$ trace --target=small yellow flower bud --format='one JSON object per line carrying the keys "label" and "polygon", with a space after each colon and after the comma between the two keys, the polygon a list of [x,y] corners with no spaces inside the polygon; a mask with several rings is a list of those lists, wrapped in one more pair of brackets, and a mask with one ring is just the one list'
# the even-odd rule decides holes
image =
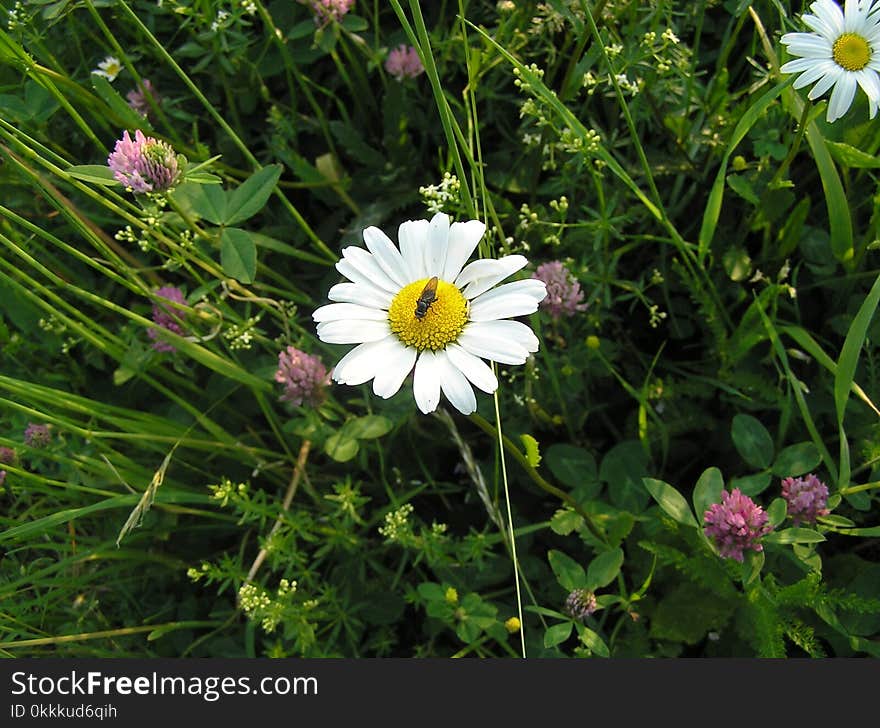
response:
{"label": "small yellow flower bud", "polygon": [[521,625],[520,620],[516,617],[512,617],[505,621],[504,625],[506,629],[510,634],[514,634],[520,630]]}
{"label": "small yellow flower bud", "polygon": [[600,348],[601,343],[599,337],[593,335],[589,335],[586,340],[586,346],[591,349],[596,350]]}
{"label": "small yellow flower bud", "polygon": [[445,599],[447,603],[453,605],[458,603],[458,594],[456,589],[450,586],[445,593]]}
{"label": "small yellow flower bud", "polygon": [[735,155],[732,161],[732,168],[736,171],[742,171],[747,168],[747,163],[745,158],[740,155]]}

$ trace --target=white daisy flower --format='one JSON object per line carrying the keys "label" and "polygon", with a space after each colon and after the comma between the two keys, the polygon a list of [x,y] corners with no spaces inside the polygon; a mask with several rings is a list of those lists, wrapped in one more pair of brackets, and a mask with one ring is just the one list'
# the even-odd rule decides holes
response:
{"label": "white daisy flower", "polygon": [[499,383],[484,359],[510,365],[522,364],[540,346],[537,338],[527,324],[507,319],[534,313],[546,295],[546,284],[534,278],[496,285],[528,264],[522,255],[477,260],[465,265],[485,232],[485,224],[476,220],[451,223],[447,215],[439,212],[430,220],[406,221],[398,228],[399,250],[379,228],[367,227],[362,234],[367,248],[345,247],[335,268],[350,281],[333,285],[327,296],[333,302],[314,311],[318,337],[326,343],[357,344],[335,367],[331,376],[338,383],[357,385],[373,380],[373,393],[387,399],[398,392],[409,373],[414,370],[413,394],[420,411],[426,414],[438,408],[441,390],[452,405],[466,415],[476,411],[476,400],[472,385],[489,394],[495,391]]}
{"label": "white daisy flower", "polygon": [[98,63],[98,68],[92,71],[93,74],[101,76],[107,79],[108,81],[113,82],[121,71],[122,71],[123,67],[119,59],[113,56],[107,56],[104,60]]}
{"label": "white daisy flower", "polygon": [[857,85],[861,87],[868,97],[870,119],[874,118],[880,105],[880,4],[877,0],[846,0],[844,10],[832,0],[817,0],[809,6],[813,13],[802,15],[803,22],[815,32],[809,33],[787,33],[780,39],[791,54],[800,57],[785,64],[779,69],[784,73],[802,73],[794,82],[794,88],[800,88],[816,82],[807,96],[813,101],[833,87],[826,116],[828,122],[832,122],[844,115],[852,104]]}

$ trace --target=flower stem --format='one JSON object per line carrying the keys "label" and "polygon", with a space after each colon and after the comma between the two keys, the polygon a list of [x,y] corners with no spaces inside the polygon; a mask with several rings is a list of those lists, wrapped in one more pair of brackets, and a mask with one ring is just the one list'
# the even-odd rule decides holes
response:
{"label": "flower stem", "polygon": [[[592,517],[567,493],[545,480],[529,462],[512,440],[502,434],[501,441],[504,447],[523,468],[536,485],[543,490],[559,499],[569,506],[584,519],[584,523],[591,534],[602,542],[607,544],[607,539],[595,523]],[[494,426],[478,414],[474,413],[468,416],[477,426],[492,437],[497,437],[497,432]]]}

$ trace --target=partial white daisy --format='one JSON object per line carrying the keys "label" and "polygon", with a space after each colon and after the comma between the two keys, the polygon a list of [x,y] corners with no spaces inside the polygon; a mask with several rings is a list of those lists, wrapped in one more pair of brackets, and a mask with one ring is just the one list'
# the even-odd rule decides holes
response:
{"label": "partial white daisy", "polygon": [[832,122],[844,115],[851,105],[858,85],[867,94],[870,118],[874,118],[880,105],[880,4],[877,0],[846,0],[844,10],[832,0],[817,0],[809,6],[813,13],[801,16],[803,21],[814,33],[788,33],[782,36],[781,41],[792,55],[800,57],[785,63],[780,70],[784,73],[801,73],[792,86],[800,88],[816,82],[808,95],[809,99],[815,100],[833,88],[827,109],[826,120]]}
{"label": "partial white daisy", "polygon": [[539,347],[538,339],[526,324],[508,319],[534,313],[547,294],[544,282],[533,278],[496,285],[528,264],[521,254],[467,262],[483,235],[486,226],[478,220],[451,223],[447,215],[439,212],[430,220],[404,221],[398,230],[399,248],[377,227],[367,227],[362,234],[367,248],[345,247],[335,268],[349,280],[331,287],[327,297],[333,302],[314,311],[318,337],[326,343],[357,344],[335,367],[331,377],[341,384],[358,385],[373,380],[373,393],[387,399],[398,392],[409,373],[413,371],[413,394],[420,411],[427,414],[437,409],[441,392],[460,412],[471,415],[477,408],[472,385],[489,394],[499,386],[495,375],[483,359],[511,365],[523,364]]}
{"label": "partial white daisy", "polygon": [[98,68],[92,71],[92,74],[98,75],[104,77],[110,82],[114,81],[123,68],[123,67],[119,59],[113,56],[107,56],[104,60],[98,63]]}

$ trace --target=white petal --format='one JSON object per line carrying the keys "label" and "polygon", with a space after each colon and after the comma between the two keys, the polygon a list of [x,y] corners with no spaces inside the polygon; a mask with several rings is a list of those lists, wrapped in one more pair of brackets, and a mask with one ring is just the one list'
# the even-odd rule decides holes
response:
{"label": "white petal", "polygon": [[398,236],[402,257],[410,273],[410,280],[414,281],[429,277],[425,263],[425,253],[428,247],[428,236],[429,224],[427,220],[411,220],[402,223],[399,227]]}
{"label": "white petal", "polygon": [[485,322],[533,314],[538,310],[538,303],[530,296],[515,294],[509,294],[499,298],[472,304],[469,317],[472,322]]}
{"label": "white petal", "polygon": [[374,256],[362,248],[350,246],[342,249],[343,259],[337,263],[336,268],[347,277],[354,280],[348,272],[349,266],[360,274],[368,281],[380,288],[392,293],[396,293],[400,290],[401,286],[394,282],[384,271]]}
{"label": "white petal", "polygon": [[374,378],[379,371],[383,369],[388,358],[396,348],[402,346],[396,336],[392,334],[378,341],[360,344],[345,355],[333,369],[332,374],[333,381],[349,385],[357,385],[362,384]]}
{"label": "white petal", "polygon": [[525,362],[529,354],[538,350],[539,343],[537,338],[528,326],[516,321],[493,321],[489,322],[470,322],[460,335],[457,342],[464,349],[475,356],[506,364],[521,364]]}
{"label": "white petal", "polygon": [[467,298],[472,299],[478,296],[525,266],[528,261],[523,255],[509,255],[496,260],[490,259],[474,261],[466,266],[456,280],[455,284]]}
{"label": "white petal", "polygon": [[877,104],[880,100],[880,81],[876,72],[864,69],[855,73],[859,84],[868,97],[869,101]]}
{"label": "white petal", "polygon": [[[337,262],[335,267],[340,273],[351,281],[358,284],[372,287],[391,295],[393,297],[399,290],[396,286],[391,288],[392,282],[382,273],[382,278],[388,281],[380,285],[378,280],[369,274],[361,271],[350,260],[343,258]],[[377,269],[381,274],[381,269],[378,268],[378,264],[374,263]]]}
{"label": "white petal", "polygon": [[451,362],[476,386],[483,391],[490,394],[494,392],[498,386],[497,378],[490,367],[480,359],[456,344],[449,344],[445,350]]}
{"label": "white petal", "polygon": [[839,78],[845,71],[835,64],[833,69],[827,72],[808,93],[808,99],[814,100],[820,97],[830,88],[834,85]]}
{"label": "white petal", "polygon": [[823,62],[813,58],[798,58],[784,64],[780,69],[781,72],[786,74],[799,73],[805,71],[810,72],[822,67]]}
{"label": "white petal", "polygon": [[802,88],[812,83],[830,72],[835,73],[836,64],[832,61],[822,61],[800,75],[793,84],[793,88]]}
{"label": "white petal", "polygon": [[[816,0],[810,7],[818,20],[824,23],[824,27],[828,29],[828,35],[835,38],[844,32],[844,18],[843,13],[838,5],[830,0]],[[804,16],[805,23],[808,19]]]}
{"label": "white petal", "polygon": [[811,57],[828,58],[832,58],[832,43],[826,38],[819,36],[800,34],[793,34],[799,37],[790,38],[786,41],[784,35],[782,41],[787,47],[788,52],[793,55]]}
{"label": "white petal", "polygon": [[378,396],[387,399],[397,393],[415,364],[417,352],[414,348],[406,347],[396,339],[396,346],[387,355],[376,375],[373,384],[373,392]]}
{"label": "white petal", "polygon": [[359,304],[387,310],[393,299],[392,294],[369,284],[359,283],[350,283],[346,282],[333,285],[328,293],[328,298],[333,301]]}
{"label": "white petal", "polygon": [[472,300],[472,305],[502,297],[511,294],[523,295],[528,296],[534,299],[536,304],[542,302],[547,294],[546,284],[542,280],[531,278],[511,282],[500,285]]}
{"label": "white petal", "polygon": [[844,10],[844,27],[845,31],[850,32],[860,30],[863,23],[863,15],[860,11],[861,0],[846,0]]}
{"label": "white petal", "polygon": [[418,358],[415,368],[413,383],[413,392],[416,403],[422,413],[427,414],[434,411],[438,407],[440,396],[440,385],[439,370],[434,353],[429,351],[423,351]]}
{"label": "white petal", "polygon": [[857,84],[855,75],[851,73],[843,73],[835,85],[831,95],[826,118],[829,123],[843,116],[848,110],[853,100]]}
{"label": "white petal", "polygon": [[425,253],[425,260],[427,276],[442,276],[445,264],[448,247],[449,225],[449,216],[444,213],[436,213],[429,224],[428,246]]}
{"label": "white petal", "polygon": [[441,279],[449,282],[454,281],[461,272],[464,265],[473,253],[484,233],[486,228],[485,224],[478,220],[471,220],[464,222],[457,222],[452,224],[449,229],[448,248],[444,270]]}
{"label": "white petal", "polygon": [[320,307],[313,312],[313,321],[318,322],[341,320],[357,320],[386,321],[388,317],[387,311],[351,303],[334,303]]}
{"label": "white petal", "polygon": [[473,322],[467,325],[464,331],[479,336],[513,343],[531,353],[538,351],[539,341],[530,327],[520,321],[500,320],[489,322]]}
{"label": "white petal", "polygon": [[384,232],[376,227],[368,227],[363,232],[363,237],[368,249],[373,255],[375,260],[386,274],[401,288],[410,282],[409,273],[398,250]]}
{"label": "white petal", "polygon": [[391,333],[388,321],[367,321],[359,320],[353,321],[344,320],[322,322],[317,325],[317,335],[324,343],[341,344],[353,344],[380,340]]}
{"label": "white petal", "polygon": [[487,321],[525,315],[533,313],[538,310],[538,305],[546,296],[546,286],[543,281],[535,279],[526,279],[502,285],[479,296],[471,302],[469,318],[473,321]]}
{"label": "white petal", "polygon": [[503,364],[519,365],[525,363],[530,353],[515,343],[496,339],[488,339],[464,330],[458,339],[458,344],[470,354]]}
{"label": "white petal", "polygon": [[444,351],[438,351],[435,356],[435,360],[438,367],[441,387],[444,394],[453,406],[463,414],[468,415],[476,411],[476,399],[472,388],[464,375],[450,360]]}

